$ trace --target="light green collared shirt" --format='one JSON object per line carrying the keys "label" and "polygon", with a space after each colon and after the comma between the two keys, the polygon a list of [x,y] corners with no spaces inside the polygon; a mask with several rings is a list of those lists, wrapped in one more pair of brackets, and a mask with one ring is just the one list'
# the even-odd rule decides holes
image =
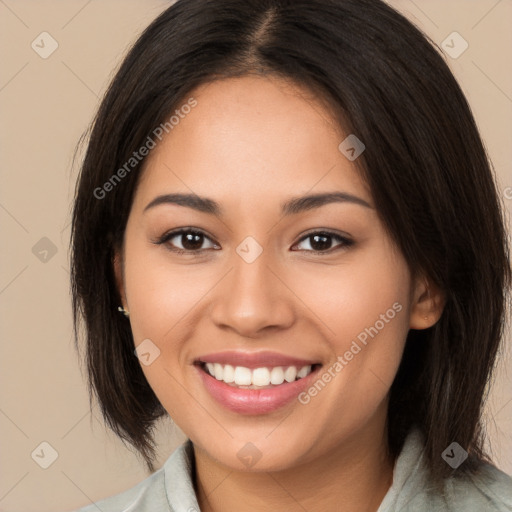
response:
{"label": "light green collared shirt", "polygon": [[[492,465],[483,463],[477,475],[459,479],[451,478],[446,480],[445,491],[441,494],[431,485],[424,460],[422,435],[419,430],[412,430],[405,441],[403,448],[395,463],[393,475],[393,483],[376,512],[512,512],[512,478]],[[191,442],[187,441],[175,450],[160,469],[129,490],[81,508],[75,512],[200,512],[193,486],[193,447]]]}

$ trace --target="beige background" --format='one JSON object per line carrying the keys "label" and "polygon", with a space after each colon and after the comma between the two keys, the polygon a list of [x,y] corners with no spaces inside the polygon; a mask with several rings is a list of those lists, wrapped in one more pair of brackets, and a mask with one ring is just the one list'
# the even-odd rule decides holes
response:
{"label": "beige background", "polygon": [[[0,138],[1,158],[0,227],[4,237],[0,275],[1,350],[0,367],[0,440],[1,444],[0,511],[19,512],[67,511],[126,489],[148,476],[136,456],[102,426],[98,410],[89,411],[86,387],[78,366],[71,335],[71,315],[68,288],[68,252],[70,200],[77,169],[71,169],[74,145],[91,120],[99,100],[129,44],[170,2],[151,0],[28,1],[0,0],[0,33],[3,64],[0,77]],[[440,45],[452,31],[458,31],[470,46],[458,59],[446,57],[469,100],[498,174],[500,190],[509,218],[512,207],[512,77],[510,64],[512,44],[512,0],[396,0],[390,1]],[[487,408],[495,464],[512,475],[512,364],[509,335],[506,352],[500,359],[498,376]],[[170,420],[160,425],[160,465],[184,438]],[[51,56],[44,60],[30,46],[43,30],[49,32],[60,46]],[[49,469],[42,469],[30,455],[45,440],[59,455]],[[31,250],[43,236],[51,240],[57,252],[48,254],[44,263]]]}

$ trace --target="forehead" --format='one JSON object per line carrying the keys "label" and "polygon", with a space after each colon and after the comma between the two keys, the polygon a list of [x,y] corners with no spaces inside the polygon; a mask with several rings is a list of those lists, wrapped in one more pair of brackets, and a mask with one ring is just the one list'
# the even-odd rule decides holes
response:
{"label": "forehead", "polygon": [[176,124],[149,155],[139,184],[139,196],[143,194],[145,201],[151,194],[162,193],[164,188],[214,197],[220,201],[276,199],[314,191],[340,190],[369,198],[369,193],[356,168],[337,148],[346,136],[324,103],[309,90],[275,77],[245,76],[216,81],[200,86],[189,94],[183,104],[192,96],[198,104],[191,109],[185,109]]}

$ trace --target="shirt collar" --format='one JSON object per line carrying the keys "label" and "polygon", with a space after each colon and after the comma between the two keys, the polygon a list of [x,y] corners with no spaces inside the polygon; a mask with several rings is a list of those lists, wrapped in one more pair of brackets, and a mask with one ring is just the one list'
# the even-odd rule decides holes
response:
{"label": "shirt collar", "polygon": [[164,475],[165,487],[170,510],[174,512],[200,512],[193,484],[194,474],[194,454],[192,442],[188,440],[177,448],[164,464]]}

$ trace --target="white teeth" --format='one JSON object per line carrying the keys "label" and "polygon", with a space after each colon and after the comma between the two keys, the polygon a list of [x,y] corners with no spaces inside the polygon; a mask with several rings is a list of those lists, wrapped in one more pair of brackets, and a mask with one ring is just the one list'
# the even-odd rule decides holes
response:
{"label": "white teeth", "polygon": [[275,385],[279,385],[283,383],[284,381],[284,372],[282,367],[276,367],[271,370],[270,375],[270,380],[271,384]]}
{"label": "white teeth", "polygon": [[268,386],[270,383],[270,371],[265,367],[263,368],[258,368],[253,370],[252,375],[252,384],[258,386]]}
{"label": "white teeth", "polygon": [[214,363],[214,375],[217,380],[223,380],[223,366],[218,363]]}
{"label": "white teeth", "polygon": [[308,375],[311,371],[311,366],[304,366],[297,372],[297,376],[298,378],[302,378]]}
{"label": "white teeth", "polygon": [[230,383],[234,382],[235,378],[235,370],[233,366],[229,365],[224,365],[223,381],[227,383]]}
{"label": "white teeth", "polygon": [[206,368],[210,375],[229,384],[241,386],[267,387],[271,385],[281,385],[285,381],[290,383],[298,379],[303,378],[310,374],[313,366],[309,365],[299,368],[294,366],[284,367],[279,366],[271,368],[266,367],[256,368],[252,370],[246,367],[238,366],[234,367],[231,365],[224,365],[217,363],[206,363]]}
{"label": "white teeth", "polygon": [[251,371],[250,369],[245,367],[238,366],[235,368],[234,375],[234,380],[235,384],[240,385],[251,385],[252,381],[251,383],[252,378]]}
{"label": "white teeth", "polygon": [[297,374],[297,370],[295,367],[291,366],[289,367],[288,367],[284,373],[284,377],[287,382],[293,382],[296,378]]}

